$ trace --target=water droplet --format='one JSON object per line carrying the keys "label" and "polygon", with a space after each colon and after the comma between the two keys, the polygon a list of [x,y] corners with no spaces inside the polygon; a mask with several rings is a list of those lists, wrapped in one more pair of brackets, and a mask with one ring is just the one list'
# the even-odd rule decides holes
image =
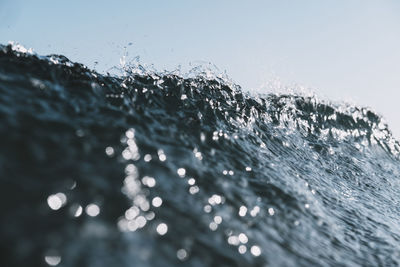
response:
{"label": "water droplet", "polygon": [[155,207],[160,207],[162,204],[162,199],[159,197],[154,197],[152,201],[152,205]]}
{"label": "water droplet", "polygon": [[231,235],[233,236],[229,236],[228,241],[229,244],[232,245],[239,245],[239,241],[240,242],[237,236]]}
{"label": "water droplet", "polygon": [[87,206],[85,210],[88,215],[92,217],[96,217],[100,213],[100,209],[98,205],[94,204],[91,204],[87,205]]}
{"label": "water droplet", "polygon": [[252,246],[250,250],[252,255],[256,256],[256,257],[261,255],[261,250],[259,246],[253,245],[255,246]]}
{"label": "water droplet", "polygon": [[186,170],[183,168],[179,168],[177,171],[177,172],[180,177],[184,177],[186,174]]}
{"label": "water droplet", "polygon": [[147,221],[145,217],[144,216],[140,216],[136,218],[135,221],[138,228],[142,228],[146,225]]}
{"label": "water droplet", "polygon": [[167,158],[163,150],[161,149],[159,150],[158,151],[159,160],[162,162],[164,162]]}
{"label": "water droplet", "polygon": [[146,154],[144,157],[144,161],[146,162],[150,162],[152,160],[152,156],[150,154]]}
{"label": "water droplet", "polygon": [[241,206],[239,210],[239,216],[244,217],[246,215],[247,211],[247,207],[243,206]]}
{"label": "water droplet", "polygon": [[114,155],[114,149],[113,148],[109,146],[110,147],[106,147],[105,152],[107,155],[108,156],[110,157]]}
{"label": "water droplet", "polygon": [[222,217],[217,215],[217,216],[214,217],[214,222],[217,224],[221,224],[222,221]]}
{"label": "water droplet", "polygon": [[162,236],[166,234],[168,231],[168,227],[165,223],[161,223],[157,226],[156,230],[158,234]]}
{"label": "water droplet", "polygon": [[47,198],[47,202],[49,206],[52,210],[57,210],[61,208],[66,202],[67,199],[65,194],[63,193],[59,193],[51,195]]}
{"label": "water droplet", "polygon": [[128,130],[127,130],[125,134],[127,138],[131,139],[134,138],[135,134],[135,130],[134,129],[130,129]]}
{"label": "water droplet", "polygon": [[191,195],[198,193],[199,191],[199,187],[197,186],[191,186],[189,189],[190,194],[193,194]]}
{"label": "water droplet", "polygon": [[44,257],[46,263],[51,266],[56,266],[61,262],[61,258],[60,256],[50,255],[46,255],[45,258]]}
{"label": "water droplet", "polygon": [[190,178],[188,181],[189,186],[190,185],[194,185],[196,181],[195,180],[194,178]]}
{"label": "water droplet", "polygon": [[219,225],[214,222],[212,222],[209,224],[209,228],[213,231],[217,230],[218,226]]}
{"label": "water droplet", "polygon": [[145,185],[151,188],[152,186],[153,188],[156,184],[156,180],[153,177],[145,176],[142,178],[142,182],[144,186]]}
{"label": "water droplet", "polygon": [[248,238],[244,233],[240,233],[238,237],[240,242],[244,244],[246,244],[248,242]]}
{"label": "water droplet", "polygon": [[188,255],[185,249],[179,249],[177,252],[177,258],[182,261],[186,259]]}
{"label": "water droplet", "polygon": [[258,214],[260,210],[259,206],[255,206],[250,212],[250,215],[253,217],[257,216],[257,214]]}
{"label": "water droplet", "polygon": [[210,205],[205,205],[203,209],[204,209],[204,212],[209,213],[211,212],[212,208]]}
{"label": "water droplet", "polygon": [[74,217],[78,217],[82,214],[83,208],[82,210],[82,206],[78,205],[78,206],[74,214]]}
{"label": "water droplet", "polygon": [[272,216],[276,213],[275,212],[273,208],[269,208],[268,211],[269,215]]}

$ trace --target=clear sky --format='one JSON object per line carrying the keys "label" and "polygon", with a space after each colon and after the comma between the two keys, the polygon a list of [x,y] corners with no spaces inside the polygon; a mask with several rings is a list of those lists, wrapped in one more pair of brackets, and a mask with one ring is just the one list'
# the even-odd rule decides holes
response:
{"label": "clear sky", "polygon": [[270,81],[279,81],[284,86],[296,83],[310,88],[320,96],[336,101],[343,100],[372,108],[385,117],[396,136],[400,137],[400,8],[400,1],[394,0],[293,0],[253,1],[217,0],[189,1],[179,0],[113,1],[9,0],[0,0],[0,43],[6,43],[11,40],[18,42],[40,54],[59,53],[93,68],[95,61],[99,62],[95,69],[102,71],[117,65],[125,47],[130,43],[128,50],[130,56],[139,55],[144,63],[153,63],[158,70],[173,69],[179,65],[187,66],[191,62],[212,62],[246,90],[259,90],[268,93]]}

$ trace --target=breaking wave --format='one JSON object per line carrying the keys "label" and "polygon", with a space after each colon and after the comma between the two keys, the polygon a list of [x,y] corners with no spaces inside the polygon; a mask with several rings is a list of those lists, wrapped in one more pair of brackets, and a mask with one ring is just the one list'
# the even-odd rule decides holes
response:
{"label": "breaking wave", "polygon": [[400,166],[398,157],[400,147],[381,118],[368,108],[327,102],[312,96],[289,94],[250,95],[233,83],[219,76],[200,71],[188,78],[176,74],[151,72],[139,67],[125,67],[123,75],[102,75],[60,55],[39,56],[18,45],[0,46],[0,178],[1,236],[2,266],[43,266],[311,266],[400,266]]}

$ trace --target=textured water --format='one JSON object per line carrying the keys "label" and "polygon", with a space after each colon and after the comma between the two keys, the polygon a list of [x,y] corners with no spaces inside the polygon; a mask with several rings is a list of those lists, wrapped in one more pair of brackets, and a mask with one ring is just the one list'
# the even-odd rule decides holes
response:
{"label": "textured water", "polygon": [[200,73],[190,78],[126,68],[123,76],[101,75],[62,56],[41,57],[17,45],[0,46],[0,202],[1,266],[313,266],[400,266],[400,177],[399,145],[379,116],[367,108],[326,102],[311,96],[273,94],[252,96],[226,80]]}

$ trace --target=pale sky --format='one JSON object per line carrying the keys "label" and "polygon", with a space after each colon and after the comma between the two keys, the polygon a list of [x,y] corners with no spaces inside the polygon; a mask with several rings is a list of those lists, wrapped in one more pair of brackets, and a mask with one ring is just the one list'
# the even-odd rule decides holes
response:
{"label": "pale sky", "polygon": [[119,60],[126,46],[131,57],[140,55],[142,63],[153,64],[157,70],[174,69],[179,65],[188,66],[192,62],[212,62],[246,90],[257,90],[267,93],[272,89],[265,85],[271,80],[279,80],[283,86],[298,84],[310,88],[322,98],[337,101],[345,101],[371,107],[379,114],[383,115],[396,136],[400,138],[400,107],[400,1],[354,0],[241,1],[227,0],[180,1],[174,0],[120,1],[0,0],[0,43],[5,44],[9,41],[16,41],[40,54],[60,53],[93,69],[95,61],[99,62],[95,69],[103,71],[119,64]]}

